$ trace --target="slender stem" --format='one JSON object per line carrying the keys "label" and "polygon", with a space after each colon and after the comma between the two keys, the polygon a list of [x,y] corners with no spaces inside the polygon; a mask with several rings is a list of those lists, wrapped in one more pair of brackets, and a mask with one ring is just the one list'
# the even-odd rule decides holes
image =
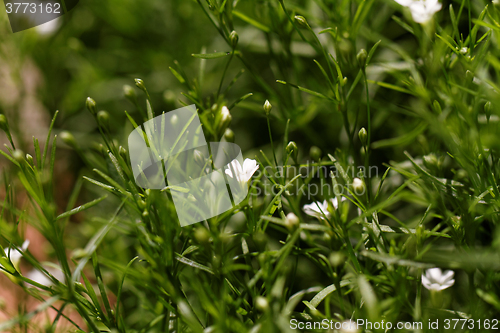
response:
{"label": "slender stem", "polygon": [[274,148],[272,136],[270,124],[270,120],[268,115],[267,117],[267,122],[269,133],[270,140],[271,146],[273,153],[274,160],[276,168],[278,165],[277,160]]}
{"label": "slender stem", "polygon": [[223,82],[228,68],[233,58],[234,54],[234,49],[231,53],[230,57],[224,69],[220,82],[217,93],[217,98],[219,97]]}
{"label": "slender stem", "polygon": [[371,151],[370,147],[371,143],[371,117],[370,104],[369,91],[365,68],[362,69],[365,85],[366,96],[367,108],[367,141],[365,149],[365,173],[364,177],[367,190],[367,195],[368,203],[370,203],[371,197],[371,183],[368,169],[369,158]]}

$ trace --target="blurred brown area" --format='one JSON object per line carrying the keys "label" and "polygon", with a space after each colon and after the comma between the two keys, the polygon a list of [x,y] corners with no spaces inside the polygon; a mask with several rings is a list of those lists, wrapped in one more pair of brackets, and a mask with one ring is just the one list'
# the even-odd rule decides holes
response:
{"label": "blurred brown area", "polygon": [[[0,104],[3,108],[0,112],[6,115],[16,148],[34,156],[34,151],[32,137],[37,138],[43,150],[50,122],[49,112],[44,107],[37,97],[37,93],[40,87],[44,82],[40,71],[30,59],[16,53],[17,49],[13,47],[7,41],[0,43],[0,60],[9,54],[9,59],[0,62]],[[27,295],[22,286],[14,284],[5,274],[0,274],[0,322],[11,319],[20,313],[27,313],[36,309],[40,302],[33,297]],[[69,168],[66,154],[57,154],[56,173],[54,186],[57,190],[55,194],[59,212],[66,207],[68,198],[73,188],[76,176]],[[23,230],[25,238],[30,241],[29,252],[40,261],[55,261],[47,255],[47,247],[51,245],[46,240],[35,228],[22,221],[18,226]],[[58,314],[53,308],[38,314],[29,321],[28,332],[42,332],[46,324],[50,325]],[[22,192],[19,184],[12,183],[11,186],[15,187],[17,208],[26,211],[28,215],[37,216],[29,212],[33,210],[26,194]],[[56,332],[64,332],[73,331],[76,327],[63,317],[58,322]],[[85,330],[84,324],[74,309],[66,307],[63,313]],[[16,172],[14,165],[4,157],[0,157],[0,167],[3,179],[3,173]],[[0,134],[1,149],[6,150],[5,145],[12,146],[3,130]],[[26,262],[21,262],[21,271],[24,275],[31,269]],[[6,195],[3,183],[0,187],[0,202],[4,201]],[[54,308],[61,308],[62,302],[54,303]]]}

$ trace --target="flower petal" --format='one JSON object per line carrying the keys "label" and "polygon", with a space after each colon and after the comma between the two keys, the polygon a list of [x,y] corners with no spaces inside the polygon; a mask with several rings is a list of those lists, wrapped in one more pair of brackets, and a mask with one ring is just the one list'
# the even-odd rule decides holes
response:
{"label": "flower petal", "polygon": [[432,283],[439,282],[440,282],[442,274],[442,272],[440,268],[431,268],[426,271],[426,276]]}

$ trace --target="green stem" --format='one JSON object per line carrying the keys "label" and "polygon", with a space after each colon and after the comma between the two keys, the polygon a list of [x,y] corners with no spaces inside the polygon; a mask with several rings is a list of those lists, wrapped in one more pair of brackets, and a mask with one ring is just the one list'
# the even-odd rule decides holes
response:
{"label": "green stem", "polygon": [[368,203],[370,203],[371,197],[371,183],[369,175],[369,156],[371,152],[370,146],[371,144],[371,119],[370,102],[368,85],[365,68],[362,69],[365,83],[366,98],[367,106],[367,141],[365,149],[365,169],[364,180],[366,185],[367,191],[367,195]]}
{"label": "green stem", "polygon": [[220,93],[223,83],[227,70],[233,58],[234,54],[234,50],[233,48],[233,53],[232,51],[229,59],[224,69],[220,82],[217,93],[217,98],[219,97]]}

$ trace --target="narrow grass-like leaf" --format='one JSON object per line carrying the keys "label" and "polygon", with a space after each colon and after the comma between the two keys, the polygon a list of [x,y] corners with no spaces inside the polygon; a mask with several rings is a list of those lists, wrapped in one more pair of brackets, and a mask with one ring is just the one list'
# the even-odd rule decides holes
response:
{"label": "narrow grass-like leaf", "polygon": [[192,54],[193,57],[204,59],[214,59],[223,57],[231,54],[231,52],[215,52],[217,53],[199,54]]}
{"label": "narrow grass-like leaf", "polygon": [[107,195],[104,196],[99,198],[80,206],[59,215],[56,219],[57,220],[73,215],[92,207],[96,205],[100,202],[107,198]]}

